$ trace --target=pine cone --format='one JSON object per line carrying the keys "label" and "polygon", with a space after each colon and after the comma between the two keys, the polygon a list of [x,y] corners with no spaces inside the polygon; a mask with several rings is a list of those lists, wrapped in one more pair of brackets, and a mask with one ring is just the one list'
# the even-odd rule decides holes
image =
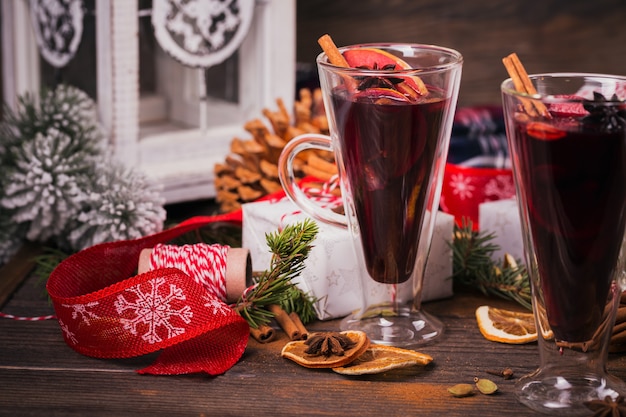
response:
{"label": "pine cone", "polygon": [[[247,139],[235,138],[231,141],[230,152],[223,163],[216,164],[214,168],[215,176],[216,199],[222,212],[236,211],[243,204],[280,190],[277,165],[280,154],[286,144],[294,137],[304,133],[315,133],[328,134],[328,125],[319,89],[312,91],[302,88],[299,99],[294,105],[294,120],[292,121],[282,99],[276,99],[278,111],[264,109],[263,114],[267,120],[255,119],[248,121],[243,127],[252,137]],[[337,172],[331,152],[321,151],[307,151],[300,153],[294,164],[297,177],[313,176],[324,182],[331,178]]]}

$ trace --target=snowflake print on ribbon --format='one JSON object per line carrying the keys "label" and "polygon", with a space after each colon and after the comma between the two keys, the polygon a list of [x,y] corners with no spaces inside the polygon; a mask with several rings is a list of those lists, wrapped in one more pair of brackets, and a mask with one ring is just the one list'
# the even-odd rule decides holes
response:
{"label": "snowflake print on ribbon", "polygon": [[472,198],[475,186],[471,184],[471,179],[461,174],[456,174],[451,177],[450,184],[449,182],[453,194],[458,195],[461,200],[469,199]]}
{"label": "snowflake print on ribbon", "polygon": [[97,301],[84,304],[75,304],[71,305],[63,304],[63,307],[72,308],[72,318],[75,319],[79,317],[88,327],[91,324],[90,319],[96,319],[100,317],[93,312],[88,310],[90,308],[99,305]]}
{"label": "snowflake print on ribbon", "polygon": [[151,287],[149,291],[143,292],[140,284],[125,291],[136,296],[134,301],[130,301],[120,294],[114,304],[119,315],[128,310],[135,314],[133,318],[121,318],[120,322],[134,335],[138,334],[138,328],[142,325],[147,325],[149,329],[141,336],[144,340],[151,344],[163,341],[159,333],[160,328],[167,330],[167,339],[185,333],[185,328],[173,326],[172,321],[177,318],[188,324],[193,316],[190,306],[185,304],[178,310],[173,305],[177,301],[185,301],[186,297],[181,289],[172,284],[169,285],[169,292],[163,290],[164,278],[160,277],[148,282]]}
{"label": "snowflake print on ribbon", "polygon": [[487,182],[484,188],[484,192],[485,196],[493,197],[497,200],[502,199],[507,199],[513,197],[515,194],[515,190],[513,181],[512,177],[504,175],[499,175]]}
{"label": "snowflake print on ribbon", "polygon": [[225,303],[221,301],[213,295],[208,295],[203,297],[207,302],[203,305],[211,310],[213,315],[221,314],[225,316],[229,314],[231,310]]}
{"label": "snowflake print on ribbon", "polygon": [[75,345],[79,342],[76,338],[74,333],[70,331],[68,326],[61,320],[59,319],[58,321],[61,328],[64,334],[66,339],[70,342]]}

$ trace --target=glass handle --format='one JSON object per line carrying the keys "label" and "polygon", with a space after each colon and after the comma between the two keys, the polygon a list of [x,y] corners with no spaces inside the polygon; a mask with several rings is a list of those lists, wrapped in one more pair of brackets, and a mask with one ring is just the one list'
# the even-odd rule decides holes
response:
{"label": "glass handle", "polygon": [[294,173],[293,162],[298,153],[306,150],[315,149],[329,151],[333,152],[330,137],[318,134],[304,134],[291,139],[284,148],[281,153],[278,163],[278,175],[283,188],[288,198],[307,214],[317,220],[342,228],[347,228],[347,221],[345,216],[335,212],[328,208],[322,207],[307,196],[297,183]]}

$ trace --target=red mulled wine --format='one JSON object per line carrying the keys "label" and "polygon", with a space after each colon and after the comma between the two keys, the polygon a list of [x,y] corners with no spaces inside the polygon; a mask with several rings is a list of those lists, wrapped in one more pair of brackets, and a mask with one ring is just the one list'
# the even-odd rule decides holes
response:
{"label": "red mulled wine", "polygon": [[521,188],[527,199],[530,237],[535,248],[536,262],[544,296],[548,321],[556,339],[568,342],[585,342],[591,340],[602,321],[621,243],[626,200],[626,129],[613,129],[586,121],[584,117],[560,117],[556,115],[551,119],[540,121],[516,120],[514,132],[517,150]]}
{"label": "red mulled wine", "polygon": [[345,173],[352,188],[350,192],[359,226],[366,265],[371,278],[381,283],[392,284],[406,282],[413,273],[420,233],[431,183],[437,144],[442,133],[442,120],[449,104],[447,100],[437,97],[435,92],[431,92],[425,101],[405,101],[367,95],[354,97],[338,93],[333,94],[332,102]]}

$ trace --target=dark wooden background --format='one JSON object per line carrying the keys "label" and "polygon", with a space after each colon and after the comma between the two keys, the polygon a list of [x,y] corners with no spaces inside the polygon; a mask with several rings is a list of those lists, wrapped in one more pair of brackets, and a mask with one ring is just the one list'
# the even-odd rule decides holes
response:
{"label": "dark wooden background", "polygon": [[297,62],[312,64],[320,50],[316,38],[328,32],[338,45],[372,42],[409,42],[437,44],[459,50],[464,56],[464,67],[459,101],[460,105],[500,104],[500,84],[507,76],[500,59],[513,51],[518,54],[529,72],[596,72],[626,75],[626,0],[371,0],[297,0]]}

